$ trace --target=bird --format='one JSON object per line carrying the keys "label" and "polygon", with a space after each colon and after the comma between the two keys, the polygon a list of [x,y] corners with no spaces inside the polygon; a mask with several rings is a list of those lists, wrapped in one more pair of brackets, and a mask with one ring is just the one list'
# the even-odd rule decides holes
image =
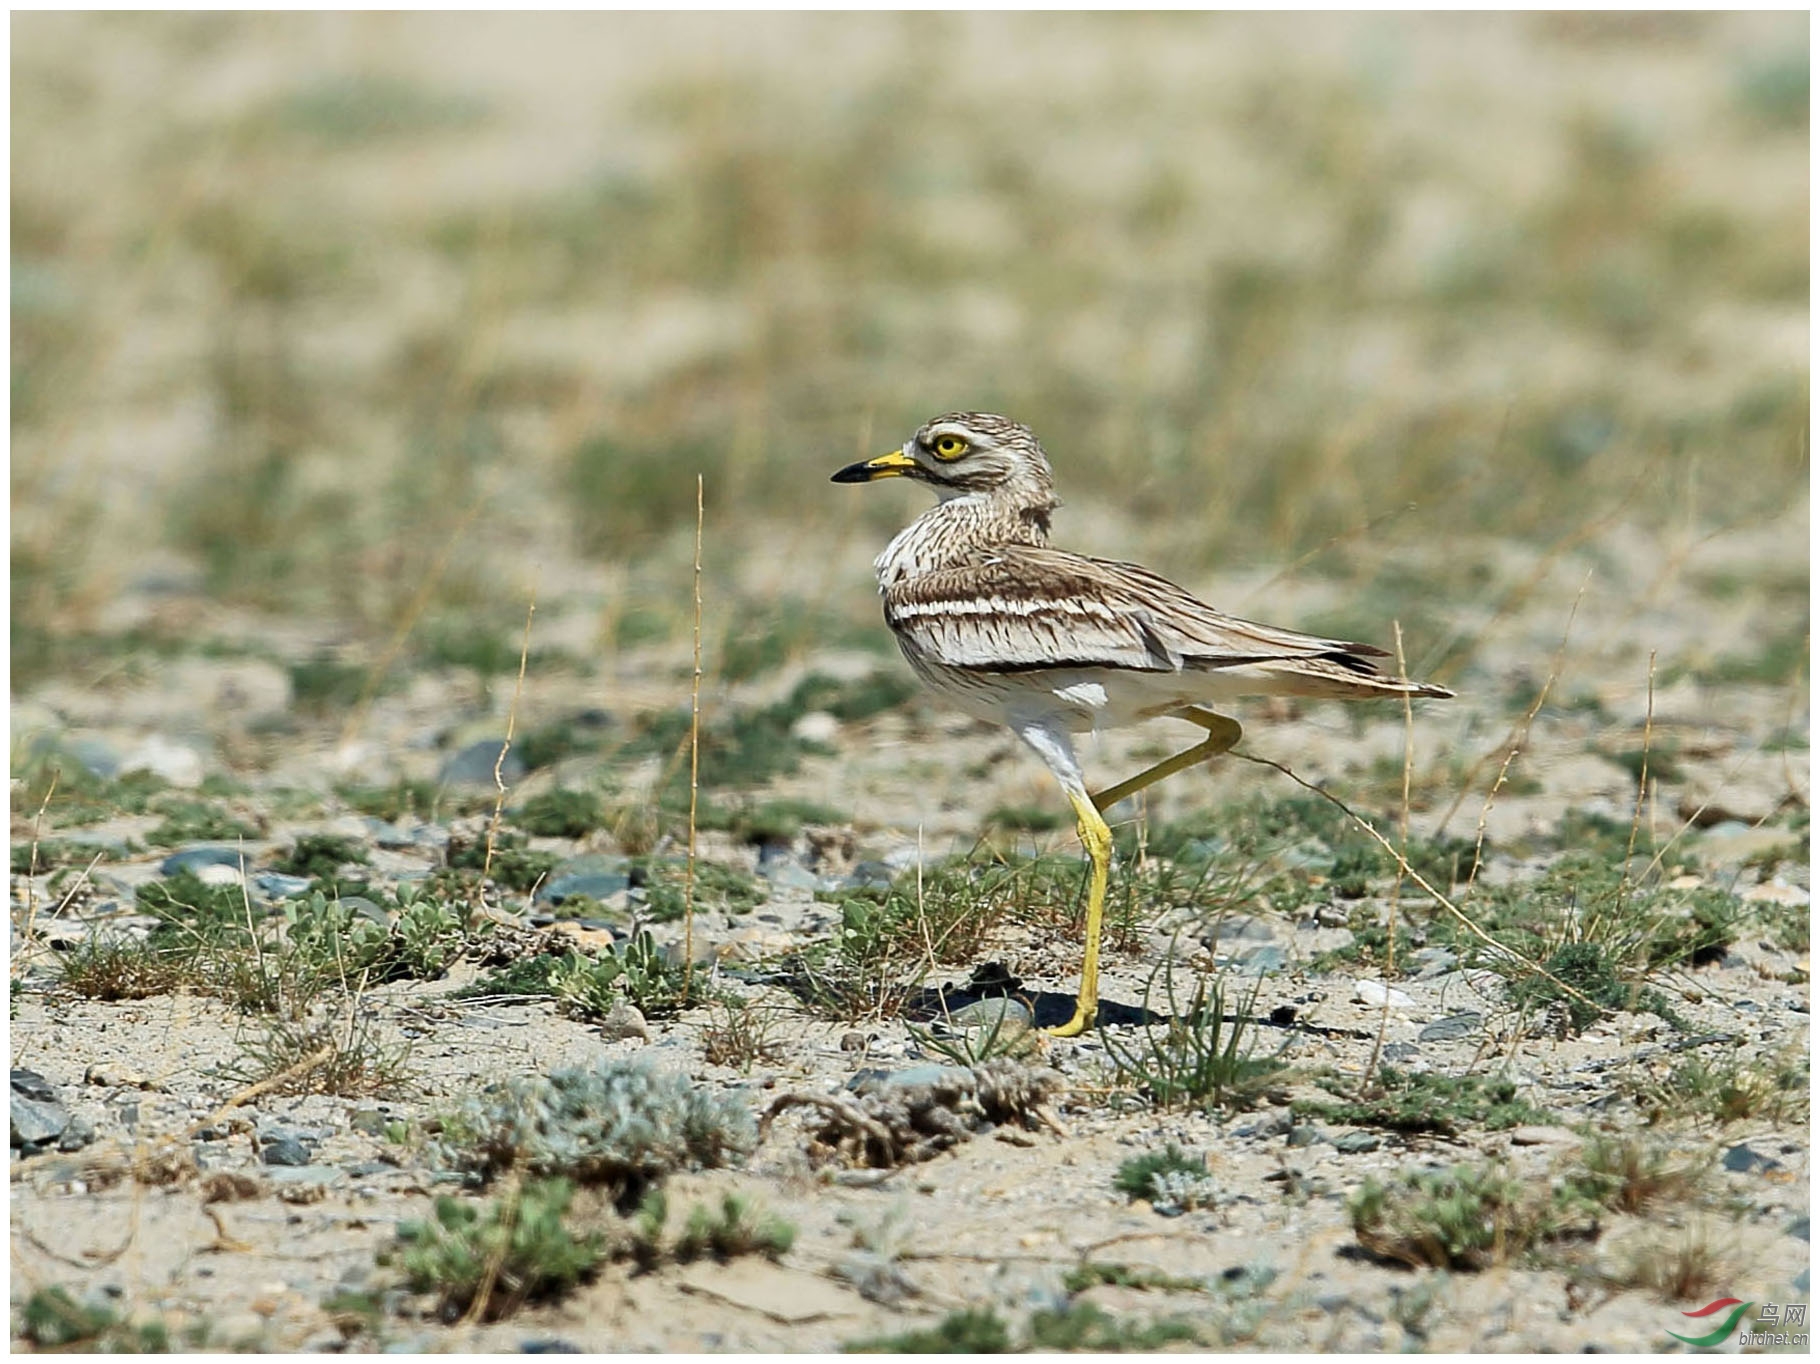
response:
{"label": "bird", "polygon": [[[1097,1023],[1100,937],[1113,844],[1103,811],[1156,782],[1229,751],[1243,735],[1239,721],[1210,708],[1238,697],[1280,695],[1315,698],[1452,697],[1446,688],[1384,674],[1375,661],[1391,656],[1381,648],[1264,625],[1224,614],[1145,566],[1060,550],[1048,543],[1057,499],[1048,455],[1030,427],[1001,415],[952,411],[923,423],[900,448],[838,469],[831,481],[849,485],[903,477],[929,485],[938,501],[891,540],[874,562],[885,619],[910,667],[930,690],[972,716],[1007,727],[1049,767],[1072,807],[1090,869],[1081,981],[1072,1018],[1047,1032],[1059,1037],[1078,1037]],[[1072,740],[1081,733],[1137,724],[1166,715],[1189,721],[1206,732],[1199,743],[1101,791],[1090,792]]]}

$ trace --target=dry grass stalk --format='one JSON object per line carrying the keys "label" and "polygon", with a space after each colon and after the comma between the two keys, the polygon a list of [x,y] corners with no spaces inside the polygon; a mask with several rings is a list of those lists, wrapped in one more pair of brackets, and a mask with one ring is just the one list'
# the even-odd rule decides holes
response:
{"label": "dry grass stalk", "polygon": [[693,668],[691,681],[690,782],[685,880],[684,929],[684,999],[689,999],[693,968],[693,931],[699,773],[700,686],[702,675],[702,556],[704,509],[704,478],[699,472],[697,476],[696,521],[693,572]]}
{"label": "dry grass stalk", "polygon": [[485,851],[481,873],[474,885],[471,911],[478,916],[482,906],[485,884],[489,874],[508,790],[503,778],[503,764],[510,750],[515,731],[516,714],[527,669],[528,649],[536,603],[534,587],[528,605],[514,690],[507,717],[506,734],[496,757],[493,772],[496,791],[496,800],[487,829]]}
{"label": "dry grass stalk", "polygon": [[1649,656],[1646,698],[1646,713],[1636,799],[1628,834],[1623,876],[1619,887],[1618,900],[1620,907],[1625,903],[1632,885],[1631,865],[1638,833],[1649,788],[1649,762],[1653,731],[1654,686],[1657,654],[1653,649]]}

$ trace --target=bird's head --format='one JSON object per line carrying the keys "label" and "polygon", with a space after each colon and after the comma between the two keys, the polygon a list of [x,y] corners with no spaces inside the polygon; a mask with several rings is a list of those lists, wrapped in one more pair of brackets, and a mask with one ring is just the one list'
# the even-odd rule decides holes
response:
{"label": "bird's head", "polygon": [[831,477],[834,482],[859,483],[900,476],[920,480],[932,486],[944,501],[961,496],[987,494],[1010,487],[1034,499],[1051,500],[1052,477],[1047,458],[1034,433],[1025,425],[997,415],[982,413],[948,413],[926,422],[897,450],[842,468]]}

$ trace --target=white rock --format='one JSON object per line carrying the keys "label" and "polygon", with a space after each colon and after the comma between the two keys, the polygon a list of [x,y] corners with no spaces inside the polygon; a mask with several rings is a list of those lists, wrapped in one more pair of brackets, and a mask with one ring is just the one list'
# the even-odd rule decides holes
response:
{"label": "white rock", "polygon": [[192,749],[158,734],[152,734],[124,757],[120,765],[120,772],[147,771],[173,786],[191,788],[200,785],[204,775],[203,758]]}
{"label": "white rock", "polygon": [[622,1000],[616,1003],[600,1026],[600,1032],[604,1040],[611,1042],[633,1038],[649,1042],[650,1036],[646,1018],[636,1006]]}
{"label": "white rock", "polygon": [[1416,1002],[1405,993],[1379,981],[1362,980],[1355,982],[1353,1001],[1381,1007],[1388,1001],[1390,1007],[1402,1009],[1413,1008]]}
{"label": "white rock", "polygon": [[195,876],[205,885],[240,885],[244,882],[240,870],[234,866],[219,863],[205,865],[195,869]]}
{"label": "white rock", "polygon": [[830,744],[838,737],[841,726],[837,718],[826,711],[812,711],[803,715],[792,725],[791,734],[800,741],[809,743]]}
{"label": "white rock", "polygon": [[1810,901],[1810,892],[1788,884],[1779,877],[1770,881],[1749,888],[1742,892],[1741,899],[1750,902],[1765,902],[1794,906],[1807,905]]}

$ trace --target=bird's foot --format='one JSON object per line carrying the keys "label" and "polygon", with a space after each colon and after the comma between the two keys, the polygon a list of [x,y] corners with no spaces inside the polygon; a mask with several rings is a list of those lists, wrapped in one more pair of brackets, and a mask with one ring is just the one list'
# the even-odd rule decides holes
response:
{"label": "bird's foot", "polygon": [[1069,1038],[1078,1036],[1092,1029],[1096,1021],[1097,1007],[1078,1002],[1073,1016],[1066,1024],[1044,1030],[1048,1035],[1060,1038]]}

